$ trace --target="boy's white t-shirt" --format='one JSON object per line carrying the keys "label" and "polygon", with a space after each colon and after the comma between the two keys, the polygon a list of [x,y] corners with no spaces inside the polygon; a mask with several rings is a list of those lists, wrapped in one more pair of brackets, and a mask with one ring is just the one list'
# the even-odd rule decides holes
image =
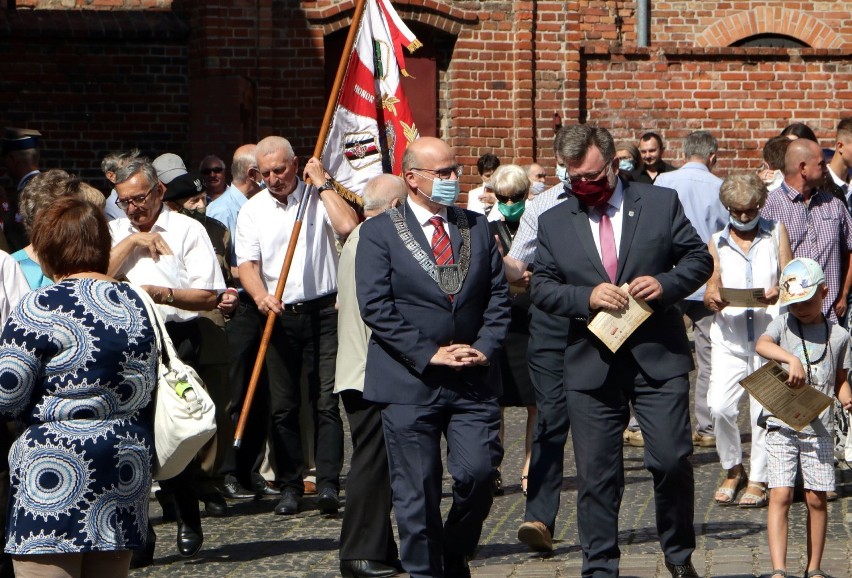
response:
{"label": "boy's white t-shirt", "polygon": [[[826,352],[826,323],[800,324],[792,314],[788,312],[780,315],[771,322],[764,333],[783,349],[798,357],[804,367],[807,377],[807,363],[804,353],[802,336],[799,331],[799,324],[804,334],[804,342],[811,365],[812,386],[831,397],[835,397],[835,376],[838,368],[852,369],[852,352],[850,352],[850,333],[833,322],[826,320],[829,330],[828,348]],[[802,433],[821,435],[833,435],[834,420],[831,405],[820,416],[803,429]],[[782,425],[787,426],[784,422],[764,409],[761,418],[765,417],[767,424]],[[825,355],[821,361],[816,362],[822,355],[825,350]]]}

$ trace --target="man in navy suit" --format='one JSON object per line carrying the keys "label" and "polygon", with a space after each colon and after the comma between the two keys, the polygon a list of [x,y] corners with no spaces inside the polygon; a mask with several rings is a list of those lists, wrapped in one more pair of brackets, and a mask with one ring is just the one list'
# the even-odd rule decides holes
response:
{"label": "man in navy suit", "polygon": [[[566,399],[571,422],[578,479],[578,527],[584,558],[583,577],[617,577],[619,564],[618,515],[624,484],[622,434],[629,418],[631,402],[645,439],[645,465],[653,476],[658,533],[668,569],[674,577],[698,577],[690,559],[695,546],[693,473],[689,458],[692,452],[688,376],[693,364],[683,320],[675,304],[704,284],[712,272],[712,258],[686,216],[674,190],[619,179],[613,139],[607,130],[582,124],[569,127],[560,151],[571,180],[572,196],[541,216],[530,296],[540,310],[570,318],[568,343],[564,353]],[[614,354],[587,327],[590,318],[601,310],[618,311],[628,303],[628,295],[646,301],[654,311]]]}
{"label": "man in navy suit", "polygon": [[[372,331],[367,358],[363,398],[384,405],[382,415],[400,543],[400,559],[411,577],[470,577],[468,561],[473,555],[492,502],[491,484],[503,454],[498,438],[500,412],[496,399],[501,392],[498,353],[509,327],[509,299],[501,258],[484,216],[452,206],[458,196],[460,168],[450,147],[436,138],[423,137],[410,144],[401,162],[409,196],[403,206],[363,223],[356,255],[356,291],[362,317]],[[447,467],[453,479],[453,503],[445,523],[440,512],[442,472],[441,435],[447,438]]]}

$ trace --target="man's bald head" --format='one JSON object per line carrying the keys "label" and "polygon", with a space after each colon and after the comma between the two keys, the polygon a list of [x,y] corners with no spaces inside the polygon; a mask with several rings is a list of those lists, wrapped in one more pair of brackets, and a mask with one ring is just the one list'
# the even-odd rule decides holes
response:
{"label": "man's bald head", "polygon": [[795,174],[800,170],[802,163],[807,163],[816,158],[822,158],[822,152],[818,144],[810,140],[800,138],[790,142],[785,153],[785,167],[784,172],[785,176]]}
{"label": "man's bald head", "polygon": [[825,160],[821,149],[817,143],[807,139],[800,138],[790,142],[785,155],[784,181],[791,187],[804,195],[807,200],[812,191],[823,185],[827,176],[827,170]]}
{"label": "man's bald head", "polygon": [[377,215],[391,207],[396,206],[404,202],[408,192],[405,182],[402,178],[391,174],[381,174],[370,179],[365,186],[363,193],[363,208],[366,217],[371,217]]}
{"label": "man's bald head", "polygon": [[404,173],[414,168],[426,166],[429,160],[446,154],[452,154],[450,147],[443,141],[434,137],[420,137],[408,145],[403,156],[402,165],[403,174]]}

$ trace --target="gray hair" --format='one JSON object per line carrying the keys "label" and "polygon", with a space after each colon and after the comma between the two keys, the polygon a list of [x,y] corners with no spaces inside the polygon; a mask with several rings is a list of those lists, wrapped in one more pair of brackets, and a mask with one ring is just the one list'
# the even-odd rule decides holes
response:
{"label": "gray hair", "polygon": [[105,174],[109,172],[115,173],[123,165],[133,159],[138,158],[141,152],[137,149],[133,149],[129,151],[116,151],[108,153],[103,159],[101,165],[102,172]]}
{"label": "gray hair", "polygon": [[252,168],[257,168],[256,153],[257,145],[243,145],[237,149],[232,160],[231,169],[230,168],[232,178],[235,183],[241,184],[246,183],[248,171]]}
{"label": "gray hair", "polygon": [[29,232],[39,212],[48,207],[61,197],[77,194],[80,186],[80,180],[61,169],[52,169],[36,175],[30,179],[20,194],[19,209],[25,230]]}
{"label": "gray hair", "polygon": [[152,163],[145,157],[137,157],[128,160],[126,163],[118,167],[115,173],[115,185],[121,184],[129,180],[138,174],[142,174],[145,178],[150,186],[155,185],[158,181],[157,172]]}
{"label": "gray hair", "polygon": [[499,166],[492,176],[491,181],[491,185],[496,195],[504,197],[511,197],[521,193],[528,193],[531,183],[529,178],[523,168],[514,164],[509,164]]}
{"label": "gray hair", "polygon": [[712,154],[716,154],[718,150],[718,145],[716,139],[708,131],[697,131],[691,133],[685,138],[683,146],[684,159],[699,158],[707,162]]}
{"label": "gray hair", "polygon": [[610,163],[615,155],[615,148],[612,136],[606,129],[586,124],[578,124],[565,127],[565,133],[560,147],[557,151],[565,162],[580,162],[585,158],[592,146],[597,147],[606,163]]}
{"label": "gray hair", "polygon": [[199,173],[203,170],[205,163],[212,161],[217,161],[218,165],[219,163],[224,170],[226,167],[225,163],[222,159],[215,155],[210,154],[204,157],[199,164]]}
{"label": "gray hair", "polygon": [[399,203],[403,203],[407,196],[408,192],[406,183],[402,178],[391,174],[380,174],[370,179],[366,184],[363,191],[363,211],[382,211],[390,208],[394,199],[397,199]]}
{"label": "gray hair", "polygon": [[635,167],[639,166],[641,159],[638,147],[634,143],[623,141],[625,142],[620,142],[615,145],[616,152],[620,150],[624,150],[628,152],[631,156]]}
{"label": "gray hair", "polygon": [[735,205],[742,207],[757,206],[762,206],[766,198],[768,192],[766,186],[760,178],[753,172],[739,172],[729,174],[724,180],[720,188],[719,197],[721,202],[726,208]]}
{"label": "gray hair", "polygon": [[257,158],[281,151],[283,151],[285,155],[285,160],[293,160],[295,156],[292,146],[287,139],[279,136],[269,136],[258,142],[255,152],[255,158]]}

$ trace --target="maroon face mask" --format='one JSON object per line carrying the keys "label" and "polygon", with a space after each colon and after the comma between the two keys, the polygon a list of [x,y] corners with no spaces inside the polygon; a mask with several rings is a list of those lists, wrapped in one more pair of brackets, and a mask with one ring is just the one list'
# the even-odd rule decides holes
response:
{"label": "maroon face mask", "polygon": [[609,184],[609,175],[593,181],[580,181],[571,183],[571,190],[578,200],[589,207],[598,207],[603,205],[608,202],[614,191],[613,187]]}

